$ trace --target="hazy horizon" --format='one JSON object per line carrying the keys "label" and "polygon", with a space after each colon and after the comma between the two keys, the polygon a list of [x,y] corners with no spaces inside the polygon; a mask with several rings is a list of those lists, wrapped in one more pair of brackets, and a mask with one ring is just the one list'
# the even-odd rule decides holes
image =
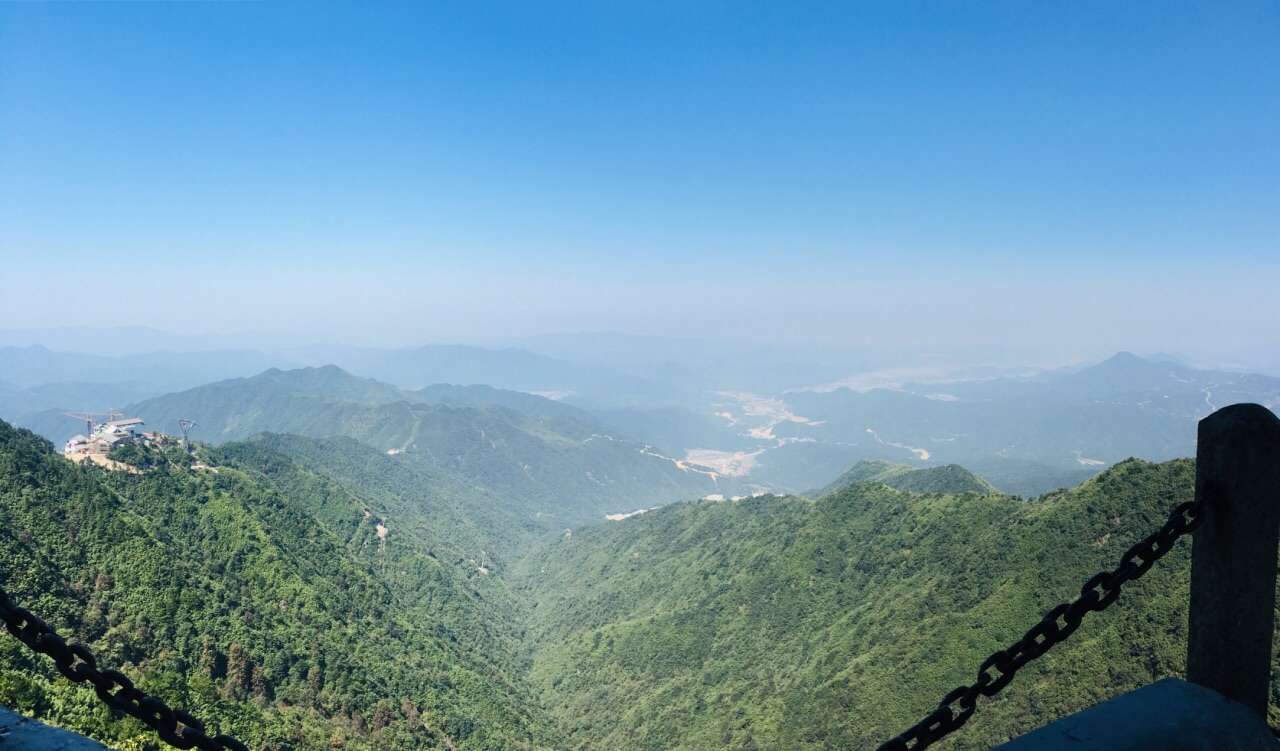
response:
{"label": "hazy horizon", "polygon": [[566,332],[593,332],[883,351],[1004,353],[1010,358],[1076,363],[1124,350],[1221,357],[1280,343],[1275,283],[1280,277],[1280,52],[1280,10],[1271,4],[1071,5],[897,3],[751,5],[550,3],[325,5],[274,3],[0,3],[0,318],[5,328],[144,326],[218,336],[257,331],[285,340],[390,346],[436,343],[499,344]]}
{"label": "hazy horizon", "polygon": [[[1280,376],[1280,344],[1235,352],[1182,350],[1166,351],[1139,346],[1110,349],[1095,346],[1084,350],[991,348],[987,349],[886,347],[882,348],[837,347],[794,341],[776,343],[747,339],[706,339],[637,335],[617,331],[561,332],[528,337],[497,337],[493,339],[385,342],[301,339],[291,334],[265,331],[216,333],[167,330],[144,326],[101,327],[77,326],[22,329],[0,327],[0,348],[40,346],[55,352],[77,353],[114,358],[165,353],[176,354],[221,351],[252,351],[285,357],[281,368],[333,364],[325,354],[341,359],[344,352],[409,350],[425,347],[472,347],[491,350],[518,349],[569,362],[641,366],[707,364],[718,361],[729,367],[743,367],[755,358],[775,364],[826,364],[826,368],[846,365],[846,377],[882,374],[888,379],[921,377],[925,379],[987,377],[998,372],[1008,376],[1025,367],[1028,372],[1092,366],[1124,352],[1157,362],[1166,361],[1198,369],[1224,369]],[[309,362],[292,359],[306,352]]]}

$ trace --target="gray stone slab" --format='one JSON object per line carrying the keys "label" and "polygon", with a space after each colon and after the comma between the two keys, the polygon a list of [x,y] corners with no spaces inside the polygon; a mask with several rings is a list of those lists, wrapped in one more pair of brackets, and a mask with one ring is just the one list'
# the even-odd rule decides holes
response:
{"label": "gray stone slab", "polygon": [[15,713],[6,708],[0,707],[0,751],[103,751],[107,748],[99,743],[71,731],[53,727]]}
{"label": "gray stone slab", "polygon": [[1177,679],[1169,678],[1115,698],[1031,732],[997,747],[998,751],[1145,751],[1153,749],[1168,751],[1277,751],[1280,743],[1260,716],[1245,706],[1209,689]]}

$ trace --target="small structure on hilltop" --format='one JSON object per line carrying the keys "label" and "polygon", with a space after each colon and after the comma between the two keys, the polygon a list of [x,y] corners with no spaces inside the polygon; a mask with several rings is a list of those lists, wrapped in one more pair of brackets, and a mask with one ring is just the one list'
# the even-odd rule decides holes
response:
{"label": "small structure on hilltop", "polygon": [[183,436],[182,441],[184,447],[188,453],[192,453],[192,449],[189,437],[191,430],[198,424],[194,421],[185,419],[179,419],[180,428]]}
{"label": "small structure on hilltop", "polygon": [[[114,412],[104,413],[62,413],[76,419],[86,419],[88,435],[76,435],[64,445],[63,455],[100,454],[104,455],[123,442],[133,442],[143,439],[140,431],[144,424],[143,420],[139,418],[123,419],[123,415]],[[92,420],[92,415],[104,415],[109,418],[106,422],[96,423]],[[122,419],[115,419],[118,415]]]}

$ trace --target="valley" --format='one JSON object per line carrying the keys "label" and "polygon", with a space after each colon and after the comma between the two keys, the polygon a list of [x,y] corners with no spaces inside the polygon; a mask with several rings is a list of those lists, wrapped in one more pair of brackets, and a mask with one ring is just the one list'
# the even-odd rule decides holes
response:
{"label": "valley", "polygon": [[[850,748],[872,745],[922,711],[988,651],[1160,518],[1165,506],[1191,493],[1191,463],[1124,462],[1077,489],[1027,501],[1001,493],[960,467],[923,468],[864,461],[812,498],[763,494],[727,503],[688,501],[628,513],[567,531],[529,517],[514,500],[447,473],[346,440],[266,435],[221,447],[197,446],[200,471],[157,452],[139,458],[136,472],[114,472],[66,463],[38,438],[0,424],[0,510],[10,522],[0,536],[10,592],[159,691],[262,748],[296,747],[505,749]],[[1116,693],[1180,668],[1187,569],[1184,548],[1141,584],[1127,614],[1098,620],[987,711],[952,747],[973,750],[1108,694],[1070,687],[1096,684]],[[90,719],[91,701],[11,640],[0,645],[0,702],[109,741],[123,744],[137,726]],[[921,671],[940,642],[951,645],[951,661]],[[1173,633],[1171,642],[1147,643],[1135,663],[1132,640]],[[1125,673],[1096,673],[1099,648]],[[1061,687],[1049,710],[1042,702],[1045,681]]]}
{"label": "valley", "polygon": [[[698,475],[706,490],[796,492],[825,484],[859,459],[883,459],[920,465],[959,463],[977,468],[1008,492],[1031,496],[1056,488],[1076,470],[1101,469],[1132,455],[1164,460],[1191,453],[1194,422],[1216,408],[1243,401],[1280,406],[1280,378],[1206,370],[1146,360],[1126,353],[1075,371],[945,369],[941,367],[872,371],[837,388],[794,387],[759,390],[713,388],[705,376],[690,370],[685,387],[644,375],[648,369],[571,363],[529,353],[460,348],[426,349],[347,355],[347,365],[398,375],[400,384],[377,380],[336,365],[287,370],[274,369],[128,403],[123,408],[171,431],[177,419],[213,410],[200,429],[205,440],[239,439],[261,430],[322,436],[346,433],[390,451],[425,454],[440,462],[449,450],[442,433],[419,433],[447,411],[515,411],[527,435],[535,420],[548,427],[574,425],[567,436],[580,441],[596,433],[632,442],[625,444],[682,475]],[[83,388],[78,380],[87,361],[96,369],[105,358],[80,362],[63,353],[15,352],[0,347],[0,380],[24,378],[0,403],[0,415],[62,443],[77,427],[59,413],[110,393],[111,383]],[[540,363],[541,381],[558,400],[482,382],[515,383],[500,371],[509,362]],[[220,403],[235,399],[255,404],[230,421],[219,416]],[[139,377],[123,360],[90,376]],[[462,385],[418,385],[437,374],[463,376]],[[119,402],[89,402],[100,407],[120,407]],[[273,356],[260,353],[252,362],[261,363]],[[408,369],[426,363],[418,376]]]}
{"label": "valley", "polygon": [[[260,2],[0,2],[0,621],[0,751],[27,748],[26,733],[79,734],[114,751],[853,751],[981,751],[1136,688],[1189,673],[1208,663],[1227,682],[1258,674],[1242,717],[1280,728],[1280,659],[1264,659],[1265,627],[1247,637],[1213,630],[1268,590],[1244,588],[1267,560],[1224,573],[1198,562],[1194,637],[1189,633],[1190,541],[1173,538],[1280,477],[1220,469],[1268,444],[1252,437],[1196,444],[1237,417],[1262,432],[1280,410],[1280,7],[1275,3],[664,2],[505,2],[286,0]],[[1222,734],[1163,704],[1157,717],[1206,732],[1194,751],[1218,751]],[[1195,543],[1241,560],[1232,532],[1211,524]],[[1246,669],[1198,647],[1209,641],[1250,660]],[[1233,602],[1199,607],[1203,591]]]}
{"label": "valley", "polygon": [[[0,544],[10,592],[150,685],[265,748],[532,750],[851,748],[872,746],[909,724],[988,652],[1155,522],[1168,504],[1191,493],[1194,424],[1210,403],[1251,400],[1280,405],[1280,378],[1202,372],[1123,354],[1077,371],[887,388],[762,391],[712,389],[648,408],[565,382],[556,398],[477,383],[405,387],[330,366],[267,370],[148,397],[122,408],[151,427],[195,420],[194,454],[162,439],[72,466],[39,437],[5,425],[0,436]],[[1062,714],[1182,669],[1187,568],[1182,550],[1140,584],[1130,610],[1092,625],[1003,695],[951,748],[981,749]],[[92,701],[11,642],[0,649],[0,703],[123,746],[140,731],[136,725],[93,720]],[[22,419],[56,437],[79,426],[52,408]]]}

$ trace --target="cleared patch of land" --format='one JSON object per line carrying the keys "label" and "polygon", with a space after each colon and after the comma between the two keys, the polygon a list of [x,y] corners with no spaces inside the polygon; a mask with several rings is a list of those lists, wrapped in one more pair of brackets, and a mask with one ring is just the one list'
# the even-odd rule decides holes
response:
{"label": "cleared patch of land", "polygon": [[750,452],[738,451],[734,452],[705,449],[695,449],[687,452],[684,464],[706,467],[721,475],[737,477],[747,475],[756,464],[756,458],[765,452],[763,448]]}

